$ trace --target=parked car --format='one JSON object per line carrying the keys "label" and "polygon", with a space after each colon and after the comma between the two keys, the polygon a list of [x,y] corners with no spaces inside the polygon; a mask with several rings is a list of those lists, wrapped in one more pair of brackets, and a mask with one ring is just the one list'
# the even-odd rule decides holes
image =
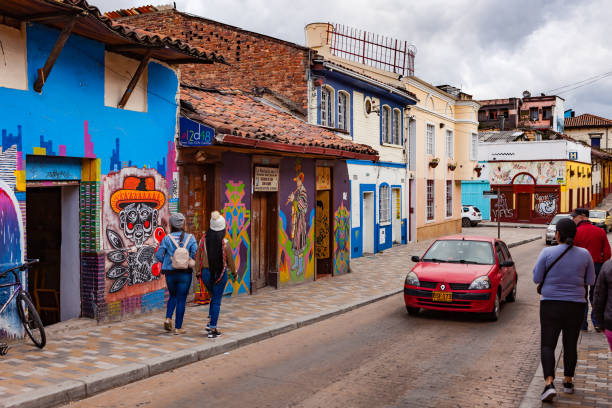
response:
{"label": "parked car", "polygon": [[475,226],[482,221],[482,216],[480,211],[477,207],[470,205],[462,205],[462,226],[465,227]]}
{"label": "parked car", "polygon": [[498,239],[489,237],[456,235],[440,238],[433,243],[422,257],[413,256],[412,260],[417,263],[407,275],[404,287],[404,297],[407,310],[410,315],[416,315],[423,309],[485,313],[489,319],[494,321],[498,319],[502,301],[514,302],[517,295],[517,272],[509,251],[505,243]]}
{"label": "parked car", "polygon": [[556,214],[551,221],[548,226],[545,235],[545,241],[546,245],[549,245],[556,244],[555,236],[556,230],[556,225],[560,219],[567,218],[571,218],[570,214],[565,213],[563,214]]}
{"label": "parked car", "polygon": [[610,215],[610,211],[600,210],[589,210],[589,220],[595,225],[603,229],[608,233],[612,228],[612,218]]}

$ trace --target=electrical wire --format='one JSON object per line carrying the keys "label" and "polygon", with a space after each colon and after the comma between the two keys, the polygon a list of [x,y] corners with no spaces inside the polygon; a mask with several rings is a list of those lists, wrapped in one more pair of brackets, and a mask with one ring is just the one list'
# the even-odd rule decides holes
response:
{"label": "electrical wire", "polygon": [[[580,88],[590,85],[607,77],[612,76],[612,70],[604,73],[578,81],[573,83],[549,90],[544,92],[546,94],[555,93],[560,94],[567,93]],[[568,87],[570,89],[564,89]]]}

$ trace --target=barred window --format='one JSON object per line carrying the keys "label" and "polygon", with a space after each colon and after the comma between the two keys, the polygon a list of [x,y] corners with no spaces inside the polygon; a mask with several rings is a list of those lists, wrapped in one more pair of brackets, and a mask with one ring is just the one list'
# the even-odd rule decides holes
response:
{"label": "barred window", "polygon": [[393,138],[392,143],[396,145],[402,145],[401,136],[401,114],[399,110],[395,109],[393,112],[393,123],[392,127],[393,131],[392,138]]}
{"label": "barred window", "polygon": [[448,217],[452,217],[453,213],[453,183],[451,180],[447,180],[446,183],[446,216]]}
{"label": "barred window", "polygon": [[390,108],[387,106],[383,106],[382,111],[382,143],[392,143],[391,136],[391,119]]}
{"label": "barred window", "polygon": [[434,219],[434,180],[427,180],[426,191],[426,218],[428,221]]}
{"label": "barred window", "polygon": [[471,139],[470,160],[474,160],[474,161],[478,160],[478,136],[476,133],[472,133],[471,138]]}
{"label": "barred window", "polygon": [[446,139],[446,143],[447,157],[451,159],[454,157],[454,136],[452,131],[451,130],[447,130]]}
{"label": "barred window", "polygon": [[388,185],[381,185],[379,193],[379,224],[386,224],[390,223],[391,219],[390,208],[390,189]]}
{"label": "barred window", "polygon": [[350,119],[348,115],[349,97],[347,93],[339,90],[338,95],[338,128],[349,131],[349,123]]}
{"label": "barred window", "polygon": [[434,140],[435,134],[435,129],[434,125],[428,124],[427,123],[426,132],[426,154],[431,155],[435,155],[435,144]]}
{"label": "barred window", "polygon": [[321,87],[321,125],[323,126],[334,127],[333,113],[332,104],[333,106],[332,97],[332,91],[326,87]]}

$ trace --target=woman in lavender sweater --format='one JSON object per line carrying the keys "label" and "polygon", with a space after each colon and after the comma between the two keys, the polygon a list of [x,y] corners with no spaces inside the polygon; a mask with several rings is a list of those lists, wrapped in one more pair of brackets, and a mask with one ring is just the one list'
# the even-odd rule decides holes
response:
{"label": "woman in lavender sweater", "polygon": [[[560,333],[563,333],[564,378],[563,387],[565,393],[574,393],[573,380],[577,359],[577,344],[581,325],[584,318],[584,309],[586,305],[585,294],[585,285],[593,285],[595,281],[594,265],[589,252],[585,249],[573,246],[573,240],[576,234],[576,225],[570,218],[560,220],[556,227],[556,239],[559,245],[542,250],[533,271],[533,281],[538,284],[543,283],[541,293],[540,312],[541,334],[541,360],[546,384],[541,397],[542,401],[552,401],[557,393],[554,386],[555,362],[554,352]],[[553,262],[562,255],[558,262]],[[546,269],[553,265],[547,273]]]}

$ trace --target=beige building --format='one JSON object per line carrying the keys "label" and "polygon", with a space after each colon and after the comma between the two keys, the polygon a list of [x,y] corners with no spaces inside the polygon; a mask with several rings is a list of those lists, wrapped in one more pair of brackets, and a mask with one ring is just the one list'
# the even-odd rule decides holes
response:
{"label": "beige building", "polygon": [[[335,26],[324,23],[315,23],[305,26],[307,44],[327,60],[365,76],[397,88],[403,89],[417,96],[417,104],[403,111],[404,132],[407,136],[405,161],[408,169],[408,176],[405,182],[410,195],[410,214],[411,236],[419,240],[461,232],[461,181],[478,179],[477,158],[478,128],[477,113],[480,106],[471,96],[451,86],[434,86],[413,75],[402,76],[392,70],[377,68],[382,64],[362,63],[333,46]],[[354,105],[366,102],[354,100]]]}
{"label": "beige building", "polygon": [[573,139],[585,142],[591,146],[606,150],[609,152],[612,151],[612,120],[595,115],[586,113],[575,117],[572,110],[572,116],[564,119],[564,132]]}

